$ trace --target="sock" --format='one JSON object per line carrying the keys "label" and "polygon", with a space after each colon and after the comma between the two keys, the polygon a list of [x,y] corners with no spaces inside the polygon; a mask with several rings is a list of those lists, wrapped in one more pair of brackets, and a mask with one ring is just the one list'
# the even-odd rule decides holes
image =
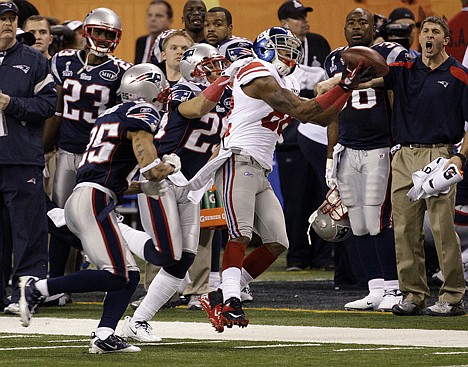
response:
{"label": "sock", "polygon": [[254,279],[248,272],[244,267],[241,272],[241,276],[240,285],[241,290],[245,287]]}
{"label": "sock", "polygon": [[262,244],[253,251],[245,258],[243,263],[243,267],[251,276],[254,279],[261,275],[264,271],[268,269],[273,262],[278,258],[270,252],[266,246]]}
{"label": "sock", "polygon": [[138,321],[150,321],[158,311],[174,294],[183,280],[175,277],[166,272],[164,269],[160,269],[160,270],[149,286],[147,294],[135,312],[132,319]]}
{"label": "sock", "polygon": [[223,284],[222,282],[223,296],[223,302],[230,298],[233,297],[240,299],[240,290],[241,269],[236,267],[232,267],[227,269],[222,272]]}
{"label": "sock", "polygon": [[102,340],[103,340],[107,339],[110,335],[114,334],[114,330],[110,328],[106,327],[98,327],[95,333],[98,338]]}
{"label": "sock", "polygon": [[209,287],[215,289],[219,288],[219,287],[221,283],[221,278],[219,272],[210,272],[209,279]]}
{"label": "sock", "polygon": [[129,271],[128,276],[129,280],[123,288],[116,290],[107,292],[103,304],[103,309],[101,318],[98,327],[106,327],[115,330],[119,321],[125,312],[130,301],[138,285],[140,279],[140,275],[139,271]]}
{"label": "sock", "polygon": [[132,253],[133,253],[143,260],[148,260],[145,258],[144,251],[145,245],[148,240],[152,241],[150,236],[146,232],[142,231],[135,230],[135,229],[123,223],[118,223],[119,228]]}
{"label": "sock", "polygon": [[42,279],[37,281],[36,281],[35,285],[38,291],[44,296],[48,297],[50,296],[47,284],[47,279]]}
{"label": "sock", "polygon": [[108,292],[121,289],[125,287],[128,281],[123,277],[112,274],[106,270],[82,270],[62,277],[48,279],[47,284],[50,296],[61,293],[80,293],[96,291],[103,291]]}
{"label": "sock", "polygon": [[356,236],[356,249],[363,268],[366,274],[368,280],[371,279],[384,278],[380,264],[379,259],[377,252],[375,240],[375,236],[371,236],[370,234],[367,234],[363,236]]}
{"label": "sock", "polygon": [[390,290],[399,290],[399,284],[398,279],[394,280],[388,280],[390,281],[385,280],[384,283],[384,289],[385,291]]}
{"label": "sock", "polygon": [[369,295],[376,297],[383,297],[384,293],[384,279],[380,278],[375,278],[377,279],[372,279],[368,281]]}

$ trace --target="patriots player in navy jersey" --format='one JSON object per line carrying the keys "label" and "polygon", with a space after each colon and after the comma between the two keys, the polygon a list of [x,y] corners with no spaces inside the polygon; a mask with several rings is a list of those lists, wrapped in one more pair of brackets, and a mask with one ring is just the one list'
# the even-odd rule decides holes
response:
{"label": "patriots player in navy jersey", "polygon": [[89,353],[128,352],[139,352],[140,348],[130,345],[114,334],[118,322],[125,310],[139,282],[140,274],[135,261],[118,227],[117,214],[114,209],[121,199],[128,186],[127,178],[138,164],[144,180],[138,186],[147,195],[159,195],[162,187],[161,181],[178,168],[157,158],[157,153],[152,139],[160,124],[162,101],[167,84],[162,70],[151,64],[140,64],[128,70],[123,76],[121,88],[123,103],[106,110],[96,121],[91,132],[89,142],[80,162],[77,177],[77,183],[65,206],[65,220],[70,230],[81,239],[83,249],[98,270],[84,270],[58,278],[40,279],[30,276],[21,277],[20,282],[21,295],[20,302],[20,314],[23,327],[29,326],[32,314],[44,297],[67,292],[76,292],[107,291],[102,317],[96,332],[92,334],[92,339],[89,349]]}
{"label": "patriots player in navy jersey", "polygon": [[[344,309],[351,310],[374,310],[389,311],[401,298],[397,279],[394,237],[391,220],[391,209],[389,193],[390,183],[390,153],[391,141],[389,121],[391,109],[387,92],[382,88],[367,88],[353,91],[347,103],[339,115],[339,119],[328,127],[329,146],[327,164],[327,182],[332,189],[336,184],[343,203],[348,209],[351,227],[356,239],[357,252],[369,281],[369,293],[365,298],[347,303]],[[326,72],[330,78],[343,71],[345,67],[340,56],[348,47],[359,46],[371,47],[382,55],[389,64],[396,61],[404,61],[408,59],[408,51],[398,44],[390,42],[384,42],[373,45],[376,28],[373,15],[365,9],[357,8],[348,13],[344,30],[348,45],[335,50],[326,58],[325,65]],[[338,167],[333,173],[333,163]]]}
{"label": "patriots player in navy jersey", "polygon": [[[152,282],[145,297],[131,318],[127,317],[122,331],[124,336],[143,342],[153,342],[161,340],[152,331],[148,323],[156,313],[175,293],[193,262],[198,248],[200,228],[200,210],[199,201],[205,190],[191,192],[182,186],[209,160],[226,129],[225,118],[230,109],[231,92],[230,88],[225,88],[228,83],[229,75],[216,78],[227,66],[227,62],[214,47],[207,44],[197,44],[185,51],[180,64],[180,70],[185,81],[181,81],[172,88],[168,108],[167,119],[154,139],[159,155],[175,153],[181,158],[182,164],[181,172],[168,178],[169,190],[159,201],[139,195],[139,204],[142,223],[146,233],[135,230],[123,224],[119,224],[132,252],[144,259],[162,267]],[[172,261],[161,258],[159,252],[170,256]],[[237,64],[224,72],[232,74]],[[150,246],[147,242],[151,236],[153,242]]]}
{"label": "patriots player in navy jersey", "polygon": [[[54,55],[51,62],[53,73],[57,88],[58,100],[54,125],[49,125],[44,134],[45,147],[53,140],[59,128],[58,142],[59,154],[53,188],[52,200],[62,209],[74,187],[76,180],[77,167],[88,142],[91,130],[98,115],[119,102],[120,84],[123,73],[132,65],[111,55],[117,46],[121,38],[122,32],[121,22],[119,16],[111,10],[106,8],[97,8],[90,12],[85,19],[83,25],[83,36],[86,43],[85,50],[63,50]],[[52,235],[50,243],[50,277],[63,275],[70,248],[67,244],[59,243]]]}

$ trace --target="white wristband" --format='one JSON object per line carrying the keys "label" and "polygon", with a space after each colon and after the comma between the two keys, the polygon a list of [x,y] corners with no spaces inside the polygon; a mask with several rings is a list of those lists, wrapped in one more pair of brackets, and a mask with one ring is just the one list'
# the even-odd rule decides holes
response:
{"label": "white wristband", "polygon": [[140,168],[140,173],[142,173],[142,174],[150,170],[155,167],[161,163],[161,160],[158,158],[153,161],[153,162],[146,166],[142,168]]}
{"label": "white wristband", "polygon": [[58,117],[62,117],[64,115],[60,112],[55,112],[55,114],[54,115]]}

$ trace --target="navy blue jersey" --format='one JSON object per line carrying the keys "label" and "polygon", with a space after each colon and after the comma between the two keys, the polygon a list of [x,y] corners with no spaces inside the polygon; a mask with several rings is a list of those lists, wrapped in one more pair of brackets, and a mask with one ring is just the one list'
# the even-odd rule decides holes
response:
{"label": "navy blue jersey", "polygon": [[192,178],[195,174],[208,160],[219,143],[227,128],[226,117],[230,109],[230,105],[232,92],[230,88],[226,88],[222,97],[215,107],[209,113],[198,119],[188,119],[181,115],[178,110],[179,105],[183,102],[192,99],[202,92],[206,87],[199,84],[180,82],[173,87],[169,100],[167,117],[167,121],[163,123],[160,130],[155,139],[156,148],[160,157],[166,154],[175,153],[180,157],[182,166],[181,170],[187,179]]}
{"label": "navy blue jersey", "polygon": [[63,88],[63,113],[58,146],[69,152],[79,154],[83,153],[89,140],[89,134],[98,115],[118,103],[117,97],[120,93],[120,84],[122,76],[126,70],[130,68],[131,64],[114,57],[109,57],[107,61],[99,65],[88,65],[83,69],[85,62],[85,56],[84,51],[76,50],[62,50],[52,57],[52,70],[56,84]]}
{"label": "navy blue jersey", "polygon": [[[390,123],[391,109],[385,88],[367,88],[369,89],[355,90],[339,115],[339,143],[349,148],[361,150],[367,150],[387,147],[391,145],[390,131]],[[371,47],[381,54],[386,60],[388,64],[397,61],[408,61],[408,55],[407,50],[397,43],[389,42],[382,42]],[[331,77],[343,71],[344,67],[341,55],[348,47],[340,47],[329,54],[325,61],[325,69],[328,76]]]}
{"label": "navy blue jersey", "polygon": [[143,130],[154,134],[158,129],[161,118],[160,113],[151,104],[138,102],[127,102],[110,108],[98,117],[91,131],[89,142],[79,166],[77,177],[77,183],[86,182],[96,183],[112,190],[120,197],[128,187],[127,178],[137,164],[132,145],[132,141],[126,137],[128,131],[133,132]]}
{"label": "navy blue jersey", "polygon": [[57,98],[55,88],[47,59],[38,51],[18,41],[14,46],[0,53],[3,59],[0,65],[0,90],[5,94],[10,96],[10,101],[4,112],[9,134],[0,138],[0,164],[12,164],[44,166],[44,155],[42,143],[42,126],[45,119],[53,115]]}
{"label": "navy blue jersey", "polygon": [[450,57],[436,69],[431,69],[424,64],[420,56],[413,62],[407,62],[395,63],[390,66],[390,72],[384,78],[386,87],[393,90],[394,96],[392,123],[392,132],[395,142],[401,144],[419,143],[424,144],[450,143],[455,144],[462,140],[464,133],[464,121],[468,121],[468,69],[454,58]]}

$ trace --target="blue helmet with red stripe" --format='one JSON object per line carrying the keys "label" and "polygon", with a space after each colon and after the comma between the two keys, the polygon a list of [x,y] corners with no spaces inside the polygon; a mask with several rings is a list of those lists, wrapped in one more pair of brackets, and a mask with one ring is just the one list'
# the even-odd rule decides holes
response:
{"label": "blue helmet with red stripe", "polygon": [[296,64],[301,62],[303,55],[301,41],[288,29],[281,27],[272,27],[259,34],[253,44],[253,50],[255,54],[259,59],[272,63],[275,67],[280,75],[283,76],[289,75],[293,71]]}

